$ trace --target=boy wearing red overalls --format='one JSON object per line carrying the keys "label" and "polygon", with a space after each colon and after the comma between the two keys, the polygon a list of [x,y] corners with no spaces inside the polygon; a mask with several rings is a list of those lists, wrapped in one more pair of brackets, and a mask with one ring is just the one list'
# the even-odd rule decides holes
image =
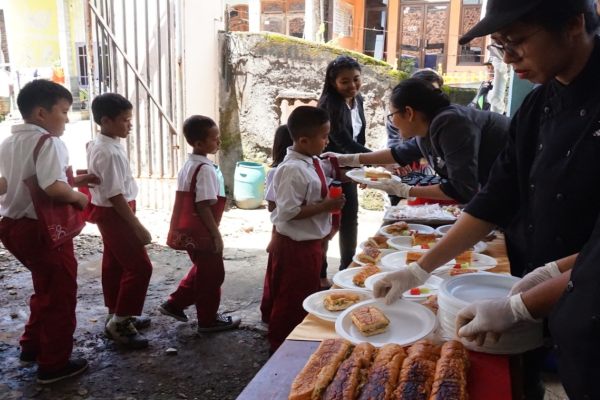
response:
{"label": "boy wearing red overalls", "polygon": [[[38,362],[38,383],[47,384],[80,374],[89,366],[85,359],[70,359],[73,346],[73,335],[76,325],[76,319],[77,263],[75,258],[72,239],[52,249],[42,238],[44,227],[38,220],[29,192],[23,180],[37,174],[38,184],[53,200],[72,204],[82,210],[87,204],[87,198],[69,185],[67,177],[68,163],[68,150],[59,137],[63,134],[68,118],[67,114],[72,103],[72,96],[69,91],[60,85],[46,80],[35,80],[25,85],[18,94],[17,103],[25,124],[12,126],[12,135],[0,145],[0,174],[7,182],[6,194],[0,198],[0,238],[5,246],[31,273],[34,290],[30,300],[30,316],[20,341],[22,362]],[[41,137],[47,134],[53,135],[41,146],[36,163],[32,154]]]}
{"label": "boy wearing red overalls", "polygon": [[184,123],[183,130],[186,140],[193,150],[183,167],[178,174],[178,191],[190,191],[194,175],[196,175],[195,200],[196,215],[191,217],[200,219],[211,237],[212,245],[205,249],[188,250],[188,254],[193,264],[189,272],[181,281],[176,291],[171,294],[168,300],[159,307],[159,311],[180,321],[187,322],[188,318],[183,310],[194,303],[197,311],[199,333],[216,332],[235,328],[239,326],[241,319],[236,316],[226,316],[218,312],[220,302],[221,288],[225,274],[223,259],[223,241],[216,221],[211,208],[219,201],[224,201],[224,191],[219,184],[214,163],[206,156],[218,152],[220,144],[220,135],[218,127],[211,118],[196,115],[187,119]]}
{"label": "boy wearing red overalls", "polygon": [[131,129],[132,105],[127,99],[117,93],[107,93],[96,97],[91,106],[94,120],[100,127],[100,135],[88,145],[87,151],[88,171],[100,178],[100,184],[90,188],[92,205],[89,219],[98,225],[104,244],[102,267],[102,285],[105,305],[108,309],[108,315],[105,325],[105,334],[111,339],[129,348],[138,349],[148,347],[148,340],[138,332],[138,328],[149,326],[149,318],[140,317],[143,307],[152,271],[152,265],[145,248],[151,241],[151,235],[135,216],[135,199],[138,193],[138,188],[132,174],[126,152],[120,141],[128,136]]}
{"label": "boy wearing red overalls", "polygon": [[321,153],[328,143],[328,137],[330,128],[329,117],[326,111],[311,106],[300,106],[289,115],[288,128],[293,139],[293,146],[289,148],[284,161],[278,166],[273,179],[276,207],[270,216],[275,228],[270,246],[271,263],[265,279],[265,291],[268,295],[269,307],[263,307],[263,312],[270,310],[270,316],[263,315],[263,320],[267,319],[269,324],[268,337],[272,352],[277,349],[296,325],[307,315],[302,306],[303,300],[309,295],[320,290],[320,273],[323,260],[323,241],[330,233],[332,228],[331,212],[343,208],[345,198],[329,198],[327,176],[334,176],[334,170],[329,162],[321,162],[317,156]]}

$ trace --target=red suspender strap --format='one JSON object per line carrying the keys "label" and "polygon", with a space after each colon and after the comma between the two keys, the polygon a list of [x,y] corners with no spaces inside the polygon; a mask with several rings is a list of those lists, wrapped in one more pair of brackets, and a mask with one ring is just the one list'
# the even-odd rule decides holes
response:
{"label": "red suspender strap", "polygon": [[51,138],[53,136],[49,134],[43,134],[38,141],[35,148],[34,149],[33,154],[34,166],[37,162],[37,159],[39,155],[41,148],[46,140]]}
{"label": "red suspender strap", "polygon": [[192,193],[195,193],[196,189],[197,180],[197,176],[199,172],[201,167],[204,165],[206,165],[206,163],[201,163],[196,169],[193,174],[190,186],[190,190],[188,190]]}
{"label": "red suspender strap", "polygon": [[331,164],[334,171],[335,176],[335,180],[341,180],[342,175],[337,157],[329,157],[329,160]]}

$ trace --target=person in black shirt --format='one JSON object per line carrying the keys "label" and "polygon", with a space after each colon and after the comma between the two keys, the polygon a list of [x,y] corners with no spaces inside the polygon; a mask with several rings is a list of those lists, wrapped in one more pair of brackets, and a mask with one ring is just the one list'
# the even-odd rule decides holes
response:
{"label": "person in black shirt", "polygon": [[383,182],[374,182],[368,186],[386,191],[400,197],[419,197],[442,200],[454,200],[460,203],[468,203],[487,181],[491,166],[506,144],[510,121],[507,117],[498,114],[450,104],[448,97],[439,89],[424,80],[411,78],[403,81],[393,89],[390,101],[390,113],[388,118],[398,129],[403,138],[410,139],[392,148],[369,153],[350,155],[336,155],[341,166],[358,166],[362,164],[386,164],[397,163],[402,166],[407,165],[424,157],[434,169],[445,181],[437,185],[425,186],[410,186],[394,180]]}
{"label": "person in black shirt", "polygon": [[[354,59],[348,56],[339,56],[328,64],[322,93],[317,106],[329,112],[331,126],[328,145],[326,151],[346,154],[349,153],[370,152],[365,143],[366,123],[363,106],[363,100],[360,90],[362,83],[361,68],[359,63]],[[341,184],[346,201],[341,213],[339,233],[340,259],[340,270],[347,268],[352,261],[357,244],[358,210],[358,197],[356,184],[351,182]],[[326,273],[326,262],[322,271],[322,278]]]}
{"label": "person in black shirt", "polygon": [[[522,285],[524,291],[503,299],[475,303],[460,312],[458,322],[459,336],[486,341],[486,333],[500,334],[518,321],[532,320],[550,314],[550,331],[558,349],[560,377],[569,397],[575,399],[600,399],[600,386],[596,382],[600,374],[599,352],[600,284],[599,251],[600,171],[600,38],[593,36],[599,21],[591,0],[489,0],[486,16],[461,39],[461,43],[492,33],[493,44],[519,77],[541,85],[530,93],[512,120],[508,145],[494,164],[488,183],[469,204],[452,229],[433,249],[405,270],[393,273],[373,289],[377,297],[387,294],[389,300],[428,277],[430,272],[479,240],[498,224],[505,229],[512,274],[524,277]],[[568,262],[536,267],[581,251],[580,255]],[[536,393],[526,398],[540,398]]]}

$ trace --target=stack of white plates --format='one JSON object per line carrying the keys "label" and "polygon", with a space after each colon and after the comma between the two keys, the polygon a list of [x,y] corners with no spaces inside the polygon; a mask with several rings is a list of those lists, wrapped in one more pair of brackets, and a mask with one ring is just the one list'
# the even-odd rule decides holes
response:
{"label": "stack of white plates", "polygon": [[[477,273],[457,276],[444,281],[441,285],[438,294],[438,316],[442,336],[448,340],[456,338],[456,317],[459,311],[471,303],[480,300],[507,297],[511,288],[519,279],[511,276],[489,273]],[[463,339],[463,344],[468,348],[475,351],[494,354],[518,354],[539,347],[542,343],[542,323],[522,323],[505,332],[497,343],[492,343],[488,338],[482,346],[477,346],[476,342],[470,342]]]}

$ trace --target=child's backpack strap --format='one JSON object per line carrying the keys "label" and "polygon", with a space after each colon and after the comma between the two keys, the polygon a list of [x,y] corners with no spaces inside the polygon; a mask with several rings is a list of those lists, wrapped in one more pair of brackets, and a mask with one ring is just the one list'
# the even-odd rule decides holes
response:
{"label": "child's backpack strap", "polygon": [[201,163],[195,170],[192,176],[192,179],[190,185],[190,190],[188,190],[192,193],[195,193],[195,190],[197,182],[197,176],[199,172],[201,167],[204,165],[206,165],[206,163]]}

